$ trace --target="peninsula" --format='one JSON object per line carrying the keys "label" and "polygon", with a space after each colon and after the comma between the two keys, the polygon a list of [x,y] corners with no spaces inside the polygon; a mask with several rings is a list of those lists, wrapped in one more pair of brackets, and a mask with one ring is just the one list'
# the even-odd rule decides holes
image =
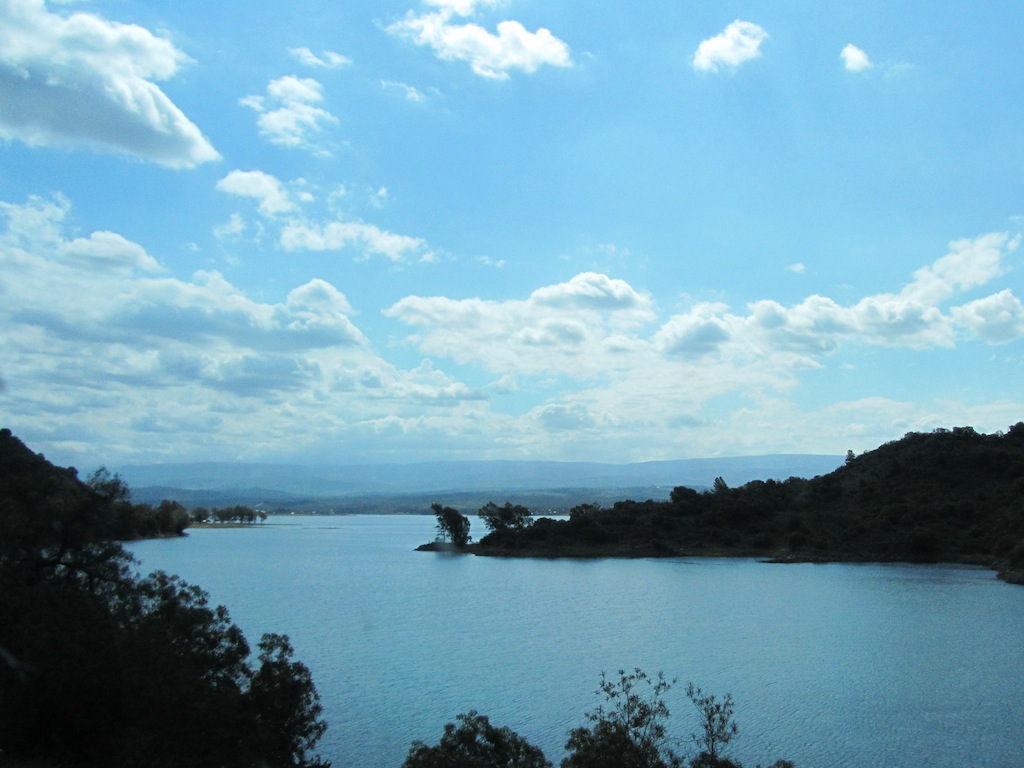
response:
{"label": "peninsula", "polygon": [[783,562],[830,561],[962,563],[994,568],[1004,580],[1024,584],[1024,421],[1001,433],[981,434],[969,426],[912,433],[858,456],[848,452],[844,465],[832,472],[809,479],[757,480],[732,488],[721,476],[705,492],[682,486],[674,488],[668,500],[621,500],[608,507],[590,503],[573,507],[568,519],[534,518],[523,507],[489,505],[479,512],[489,532],[476,543],[448,541],[438,507],[440,540],[420,547],[426,550],[447,548],[479,555],[529,557],[623,557],[754,556]]}

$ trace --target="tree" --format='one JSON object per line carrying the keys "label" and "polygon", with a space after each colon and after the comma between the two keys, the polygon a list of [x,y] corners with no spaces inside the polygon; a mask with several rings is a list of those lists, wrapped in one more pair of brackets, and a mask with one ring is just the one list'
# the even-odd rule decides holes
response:
{"label": "tree", "polygon": [[94,491],[109,502],[130,502],[130,490],[118,474],[110,472],[105,466],[100,466],[89,478],[86,483]]}
{"label": "tree", "polygon": [[[666,679],[660,671],[654,679],[638,668],[629,673],[619,669],[617,680],[609,680],[603,672],[597,693],[603,695],[607,701],[585,716],[591,725],[573,729],[566,744],[568,755],[561,763],[561,768],[678,768],[683,765],[682,759],[670,749],[665,722],[671,714],[663,698],[674,682]],[[645,686],[649,689],[645,696],[639,686]]]}
{"label": "tree", "polygon": [[457,716],[458,725],[451,723],[444,725],[444,734],[437,746],[429,746],[420,741],[414,742],[402,768],[552,768],[540,749],[531,744],[507,727],[498,728],[490,724],[489,719],[473,711]]}
{"label": "tree", "polygon": [[442,540],[446,540],[457,546],[465,546],[470,540],[470,522],[468,518],[460,513],[454,508],[434,503],[431,508],[437,519],[437,531]]}
{"label": "tree", "polygon": [[[114,507],[132,509],[125,487],[101,474],[98,490],[79,481],[73,470],[57,468],[31,452],[6,430],[0,430],[0,752],[4,764],[73,765],[83,768],[132,768],[143,765],[159,768],[303,768],[321,765],[319,758],[305,756],[324,730],[315,689],[306,667],[291,660],[291,646],[283,636],[264,635],[257,669],[249,662],[249,645],[223,606],[211,607],[206,592],[175,577],[158,572],[141,579],[132,566],[133,560],[111,536]],[[172,520],[184,511],[170,502],[162,508]]]}
{"label": "tree", "polygon": [[523,505],[513,505],[508,501],[501,508],[492,502],[489,502],[477,512],[490,532],[497,533],[510,530],[517,531],[525,528],[531,523],[531,511]]}
{"label": "tree", "polygon": [[257,758],[271,765],[292,768],[324,766],[319,757],[307,758],[307,754],[325,732],[327,726],[320,718],[322,707],[309,670],[303,663],[292,660],[293,649],[287,635],[265,634],[259,644],[259,666],[252,678],[249,695],[255,716],[255,728],[258,735]]}
{"label": "tree", "polygon": [[570,510],[569,516],[570,520],[575,520],[582,519],[584,516],[598,513],[602,510],[602,506],[597,502],[585,503],[574,506]]}
{"label": "tree", "polygon": [[731,694],[726,694],[720,702],[714,694],[705,694],[702,689],[689,683],[685,693],[697,710],[699,715],[700,732],[690,736],[702,752],[690,763],[695,768],[730,768],[736,764],[729,760],[720,757],[719,749],[729,743],[738,733],[738,727],[733,718],[733,702]]}

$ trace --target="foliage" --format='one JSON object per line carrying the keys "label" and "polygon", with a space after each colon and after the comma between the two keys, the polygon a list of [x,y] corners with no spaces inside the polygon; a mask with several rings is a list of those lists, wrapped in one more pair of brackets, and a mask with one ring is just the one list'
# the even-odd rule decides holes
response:
{"label": "foliage", "polygon": [[169,535],[181,535],[192,521],[184,506],[175,501],[165,499],[155,508],[148,504],[132,504],[129,488],[118,474],[112,473],[105,467],[100,467],[86,480],[85,485],[95,493],[104,504],[110,513],[102,532],[105,537],[123,541],[141,538]]}
{"label": "foliage", "polygon": [[468,518],[460,513],[454,508],[435,503],[430,506],[437,519],[437,527],[438,535],[444,540],[448,541],[457,546],[464,546],[470,542],[470,528],[471,524]]}
{"label": "foliage", "polygon": [[544,757],[543,752],[507,727],[498,728],[490,724],[488,718],[473,711],[457,716],[458,726],[453,723],[445,724],[443,736],[437,746],[429,746],[420,741],[414,742],[402,768],[551,768],[551,763]]}
{"label": "foliage", "polygon": [[[318,758],[305,757],[324,730],[316,691],[306,666],[291,660],[292,648],[285,636],[264,635],[255,667],[249,662],[249,645],[223,606],[211,607],[203,590],[160,572],[141,579],[133,570],[131,557],[111,537],[131,499],[120,480],[106,472],[93,476],[96,487],[78,481],[75,470],[58,468],[31,452],[6,429],[0,433],[0,751],[5,760],[111,768],[134,766],[217,768],[299,768],[321,764]],[[179,511],[171,502],[153,511],[173,515]]]}
{"label": "foliage", "polygon": [[[722,756],[720,749],[739,733],[733,717],[733,703],[730,694],[721,699],[689,684],[685,692],[699,714],[700,732],[691,738],[700,751],[687,763],[670,748],[677,740],[669,736],[666,723],[671,715],[664,698],[674,683],[660,673],[652,678],[639,668],[629,672],[619,669],[617,678],[611,679],[602,673],[597,693],[605,700],[594,710],[586,714],[588,725],[573,729],[566,744],[567,755],[560,764],[562,768],[684,768],[743,768],[738,762]],[[551,768],[540,750],[509,729],[492,727],[487,718],[472,711],[457,717],[458,724],[448,723],[438,746],[428,746],[419,740],[413,743],[402,768]],[[791,762],[779,759],[768,768],[795,768]]]}
{"label": "foliage", "polygon": [[295,767],[325,765],[318,756],[309,760],[306,756],[314,747],[326,730],[326,725],[320,718],[322,708],[308,668],[300,662],[292,660],[293,649],[287,635],[265,634],[259,644],[259,666],[252,678],[249,693],[249,704],[254,716],[254,734],[259,738],[255,756],[269,765]]}
{"label": "foliage", "polygon": [[[912,434],[861,454],[848,453],[844,464],[831,473],[810,479],[758,480],[734,488],[718,477],[711,491],[702,492],[681,486],[672,490],[668,501],[620,501],[607,508],[586,504],[575,507],[567,520],[540,519],[529,526],[504,526],[474,545],[478,554],[593,557],[736,555],[798,560],[961,562],[995,566],[1006,579],[1024,583],[1024,422],[1011,426],[1005,434],[984,435],[967,426]],[[488,504],[490,514],[501,509]]]}
{"label": "foliage", "polygon": [[697,710],[699,715],[700,732],[691,737],[701,750],[697,760],[704,759],[708,767],[720,764],[720,749],[738,735],[738,727],[733,718],[733,702],[731,694],[726,694],[721,701],[713,694],[705,694],[702,689],[689,683],[685,693]]}
{"label": "foliage", "polygon": [[501,508],[492,502],[488,503],[478,511],[478,515],[483,521],[488,530],[492,533],[502,533],[508,531],[519,531],[529,526],[531,519],[531,511],[524,506],[506,502]]}
{"label": "foliage", "polygon": [[[610,680],[602,673],[598,693],[604,695],[605,701],[586,716],[591,725],[573,729],[566,744],[568,755],[561,763],[562,768],[675,768],[682,765],[682,760],[670,748],[665,723],[670,713],[663,697],[673,684],[660,673],[653,679],[638,668],[629,673],[619,669],[617,680]],[[649,690],[644,695],[643,686]]]}

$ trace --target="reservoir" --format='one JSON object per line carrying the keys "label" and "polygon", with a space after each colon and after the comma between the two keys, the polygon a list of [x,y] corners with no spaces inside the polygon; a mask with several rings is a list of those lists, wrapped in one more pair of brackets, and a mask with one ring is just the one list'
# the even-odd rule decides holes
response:
{"label": "reservoir", "polygon": [[[140,561],[140,571],[166,570],[206,589],[214,604],[225,604],[253,647],[265,631],[287,634],[317,683],[329,728],[317,751],[337,768],[399,768],[414,738],[434,745],[455,715],[474,709],[536,744],[557,766],[570,730],[601,702],[595,694],[600,673],[635,668],[679,679],[668,695],[670,733],[681,738],[680,751],[689,754],[688,736],[696,730],[695,710],[683,694],[687,681],[719,695],[732,693],[740,733],[727,752],[749,768],[787,757],[800,768],[962,768],[1020,768],[1024,760],[1024,587],[1006,585],[985,569],[906,565],[773,565],[745,559],[551,560],[503,559],[415,552],[414,547],[435,537],[433,516],[274,517],[250,528],[196,529],[183,538],[134,542],[127,547]],[[483,535],[482,523],[472,516],[473,535]]]}

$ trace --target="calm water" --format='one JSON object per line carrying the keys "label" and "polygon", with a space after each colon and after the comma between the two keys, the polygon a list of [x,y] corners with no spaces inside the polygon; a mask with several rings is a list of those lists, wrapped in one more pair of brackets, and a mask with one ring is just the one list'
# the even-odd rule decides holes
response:
{"label": "calm water", "polygon": [[680,678],[669,697],[672,731],[686,738],[694,729],[691,706],[682,693],[688,680],[713,693],[733,693],[740,734],[731,753],[750,767],[786,756],[802,768],[956,767],[1021,768],[1024,759],[1024,588],[1004,585],[986,570],[910,566],[770,565],[748,560],[642,560],[552,561],[495,559],[413,552],[415,546],[433,537],[433,517],[279,517],[253,529],[195,530],[187,538],[133,543],[144,572],[163,568],[207,589],[214,602],[226,605],[253,645],[264,631],[286,632],[315,677],[330,727],[318,750],[338,768],[399,768],[414,738],[434,743],[454,715],[474,708],[540,746],[557,766],[567,734],[595,704],[599,672],[636,667]]}

